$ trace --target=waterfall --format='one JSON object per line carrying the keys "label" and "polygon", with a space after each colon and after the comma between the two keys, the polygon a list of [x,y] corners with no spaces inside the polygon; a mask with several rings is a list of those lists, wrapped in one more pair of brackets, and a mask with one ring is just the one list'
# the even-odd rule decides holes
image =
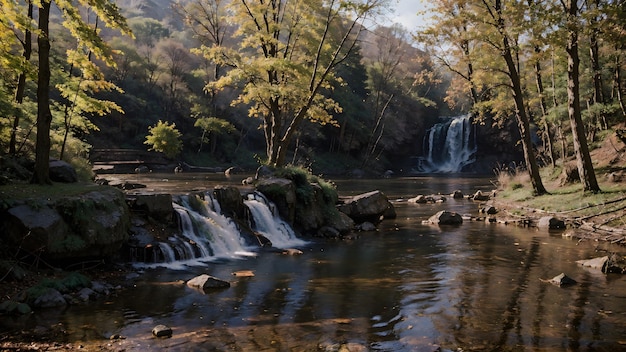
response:
{"label": "waterfall", "polygon": [[[259,245],[243,236],[235,222],[221,213],[221,207],[219,203],[210,193],[206,193],[203,198],[197,195],[188,195],[182,196],[172,205],[177,217],[179,225],[179,233],[161,240],[155,244],[150,266],[160,265],[175,269],[183,268],[188,265],[202,265],[206,262],[221,258],[239,258],[256,255],[250,249]],[[302,245],[307,242],[298,239],[291,227],[278,216],[274,204],[270,202],[260,193],[253,193],[245,202],[251,213],[251,229],[267,237],[275,247],[282,248],[297,245]]]}
{"label": "waterfall", "polygon": [[252,221],[251,228],[255,231],[261,234],[270,240],[273,246],[279,248],[287,248],[291,246],[297,246],[306,244],[306,242],[298,238],[289,224],[279,217],[275,204],[271,202],[262,194],[257,192],[248,195],[248,199],[243,201],[249,209],[252,215]]}
{"label": "waterfall", "polygon": [[477,147],[472,119],[470,115],[464,115],[459,117],[447,118],[444,121],[434,125],[427,133],[424,139],[424,146],[425,156],[420,159],[420,165],[418,165],[418,169],[423,172],[444,173],[452,173],[461,172],[464,166],[471,164],[475,161],[475,155]]}

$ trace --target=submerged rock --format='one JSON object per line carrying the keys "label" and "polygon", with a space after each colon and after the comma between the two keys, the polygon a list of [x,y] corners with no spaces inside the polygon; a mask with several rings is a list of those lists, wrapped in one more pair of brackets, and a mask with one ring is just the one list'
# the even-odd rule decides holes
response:
{"label": "submerged rock", "polygon": [[282,251],[282,254],[289,255],[301,255],[304,253],[300,250],[296,249],[293,249],[289,248],[291,249],[286,249]]}
{"label": "submerged rock", "polygon": [[573,285],[578,283],[577,282],[577,281],[571,278],[564,273],[562,273],[549,280],[544,280],[542,279],[543,282],[547,282],[560,287]]}

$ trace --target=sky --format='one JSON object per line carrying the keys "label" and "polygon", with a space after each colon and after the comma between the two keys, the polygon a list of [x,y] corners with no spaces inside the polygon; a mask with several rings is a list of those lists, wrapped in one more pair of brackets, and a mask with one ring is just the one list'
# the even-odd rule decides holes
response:
{"label": "sky", "polygon": [[425,24],[425,16],[419,17],[416,14],[420,11],[424,11],[427,7],[426,1],[422,0],[391,0],[391,6],[395,8],[394,14],[390,14],[390,21],[400,23],[410,31],[415,31]]}

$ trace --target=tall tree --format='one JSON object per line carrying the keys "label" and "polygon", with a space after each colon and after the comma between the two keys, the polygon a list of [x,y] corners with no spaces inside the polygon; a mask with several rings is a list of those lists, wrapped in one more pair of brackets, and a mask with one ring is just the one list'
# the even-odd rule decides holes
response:
{"label": "tall tree", "polygon": [[50,109],[49,95],[50,77],[50,53],[49,20],[51,2],[45,1],[41,1],[38,13],[38,26],[39,32],[37,41],[38,45],[38,58],[37,103],[37,128],[36,151],[35,168],[31,183],[44,184],[51,184],[49,173],[50,133],[50,127],[52,119],[52,115]]}
{"label": "tall tree", "polygon": [[568,58],[568,114],[570,119],[574,149],[576,157],[578,170],[584,191],[599,192],[600,190],[596,177],[588,146],[585,135],[584,125],[581,116],[579,70],[580,62],[578,48],[579,26],[579,8],[577,0],[561,0],[561,4],[566,18],[566,23],[567,39],[566,50]]}
{"label": "tall tree", "polygon": [[333,0],[328,1],[308,0],[293,2],[282,0],[273,0],[262,2],[252,2],[245,0],[236,0],[231,3],[232,23],[238,25],[238,35],[242,38],[238,48],[228,48],[224,46],[202,47],[205,56],[220,65],[228,66],[230,70],[216,82],[208,84],[207,90],[219,89],[239,83],[243,85],[243,91],[233,104],[250,104],[249,116],[262,118],[266,144],[267,163],[273,166],[283,166],[292,141],[306,119],[323,124],[336,123],[329,111],[340,111],[340,107],[326,94],[331,86],[337,66],[346,59],[355,46],[364,20],[380,7],[384,0],[345,1]]}
{"label": "tall tree", "polygon": [[540,176],[539,169],[532,145],[530,125],[530,120],[526,112],[526,108],[524,100],[524,96],[521,79],[516,60],[517,55],[514,54],[508,27],[512,23],[507,23],[507,19],[504,15],[504,8],[502,0],[495,0],[492,5],[487,0],[483,0],[486,9],[497,31],[499,37],[500,43],[493,43],[500,51],[502,57],[506,64],[506,73],[510,80],[510,86],[515,104],[515,113],[521,138],[525,161],[529,173],[532,186],[535,194],[540,195],[547,193]]}
{"label": "tall tree", "polygon": [[[43,0],[39,2],[38,21],[38,52],[39,66],[37,86],[37,139],[35,153],[35,169],[31,182],[41,184],[51,184],[49,173],[50,139],[50,127],[52,119],[50,108],[50,51],[51,43],[49,27],[51,0]],[[57,0],[56,4],[61,11],[64,19],[63,26],[78,40],[79,44],[95,55],[99,59],[110,65],[115,65],[109,47],[81,17],[80,10],[76,4],[66,0]],[[130,30],[115,3],[107,0],[81,0],[77,3],[86,8],[90,8],[108,27],[120,29],[123,33],[130,34]]]}

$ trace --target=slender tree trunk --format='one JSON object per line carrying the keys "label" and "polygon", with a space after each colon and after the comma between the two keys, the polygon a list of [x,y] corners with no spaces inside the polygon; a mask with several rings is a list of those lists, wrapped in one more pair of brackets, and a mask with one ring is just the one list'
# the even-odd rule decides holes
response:
{"label": "slender tree trunk", "polygon": [[[599,54],[599,49],[598,38],[600,31],[598,28],[598,21],[593,15],[590,21],[590,25],[591,29],[589,37],[589,49],[591,64],[593,72],[593,91],[592,104],[603,104],[605,101],[603,93],[603,87],[601,69]],[[601,128],[604,130],[608,129],[605,113],[601,111],[600,113],[600,118]],[[599,0],[595,0],[594,3],[595,9],[599,9]]]}
{"label": "slender tree trunk", "polygon": [[[556,157],[555,156],[553,145],[553,136],[550,130],[549,124],[547,120],[547,105],[546,103],[542,77],[542,69],[541,64],[539,58],[535,62],[535,74],[537,90],[539,95],[540,100],[540,104],[542,115],[542,120],[544,131],[544,136],[543,140],[545,149],[547,149],[551,164],[553,168],[556,166],[555,161]],[[535,48],[535,53],[540,53],[541,49],[537,46]]]}
{"label": "slender tree trunk", "polygon": [[615,62],[614,83],[618,102],[619,102],[622,114],[622,115],[626,121],[626,105],[623,98],[621,79],[621,71],[620,66],[621,64],[619,51],[616,54]]}
{"label": "slender tree trunk", "polygon": [[51,4],[49,0],[42,0],[40,6],[38,16],[38,25],[40,32],[37,39],[38,45],[38,54],[39,64],[37,94],[37,105],[38,109],[37,118],[37,128],[35,170],[30,183],[43,184],[51,184],[49,173],[50,137],[50,128],[52,117],[50,110],[49,101],[50,68],[49,55],[50,51],[49,28],[49,16]]}
{"label": "slender tree trunk", "polygon": [[[512,84],[513,96],[516,106],[516,116],[521,137],[526,166],[529,173],[535,195],[542,195],[548,193],[543,184],[540,176],[539,169],[532,146],[530,126],[530,121],[526,112],[523,96],[521,81],[513,55],[508,36],[505,31],[505,26],[503,18],[498,16],[497,21],[498,29],[502,38],[503,47],[502,54],[507,66],[508,74]],[[500,0],[495,0],[495,9],[498,15],[501,15],[502,6]]]}
{"label": "slender tree trunk", "polygon": [[[21,105],[23,101],[26,82],[26,66],[30,60],[32,51],[32,38],[30,30],[26,29],[24,32],[23,51],[22,55],[24,59],[24,66],[18,78],[17,86],[15,92],[15,101],[18,106],[16,106],[14,119],[10,137],[9,150],[9,155],[16,155],[17,151],[16,147],[17,143],[17,130],[18,130],[21,117]],[[27,14],[29,19],[33,19],[33,4],[29,0]]]}
{"label": "slender tree trunk", "polygon": [[576,0],[567,0],[566,11],[568,18],[569,31],[567,41],[566,50],[568,57],[568,113],[571,125],[574,148],[576,156],[579,175],[585,191],[590,191],[595,193],[600,191],[596,178],[585,135],[584,126],[581,115],[579,86],[579,67],[580,61],[578,53],[578,29],[576,28],[575,21],[578,15],[578,4]]}

